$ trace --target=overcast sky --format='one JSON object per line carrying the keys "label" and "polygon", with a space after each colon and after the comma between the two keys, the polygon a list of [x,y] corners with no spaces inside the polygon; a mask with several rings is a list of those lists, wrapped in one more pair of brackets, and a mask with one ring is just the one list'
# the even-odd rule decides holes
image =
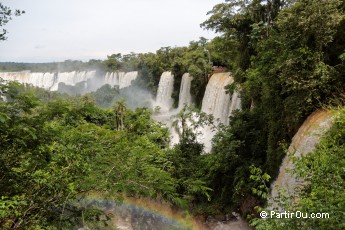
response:
{"label": "overcast sky", "polygon": [[8,61],[23,62],[42,62],[61,61],[69,59],[79,60],[100,59],[106,59],[107,54],[118,53],[126,54],[132,52],[153,52],[161,47],[170,46],[187,46],[191,40],[197,40],[202,36],[210,39],[216,35],[212,32],[203,30],[199,25],[208,18],[207,13],[215,5],[225,1],[219,0],[2,0],[3,4],[12,8],[27,11],[23,16],[13,18],[5,27],[8,31],[7,41],[0,41],[0,62]]}

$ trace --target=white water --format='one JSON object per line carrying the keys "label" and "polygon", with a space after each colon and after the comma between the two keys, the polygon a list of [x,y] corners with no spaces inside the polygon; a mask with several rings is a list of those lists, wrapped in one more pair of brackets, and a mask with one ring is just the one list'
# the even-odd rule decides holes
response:
{"label": "white water", "polygon": [[124,88],[130,86],[134,80],[138,77],[138,73],[137,71],[134,71],[130,72],[126,72],[128,73],[120,72],[118,73],[119,85],[120,90],[122,88]]}
{"label": "white water", "polygon": [[[233,78],[231,77],[229,73],[215,73],[211,78],[206,88],[205,94],[203,99],[201,111],[213,115],[215,119],[219,119],[219,123],[228,124],[229,120],[229,117],[234,110],[240,109],[241,101],[239,97],[239,94],[236,90],[232,95],[226,94],[224,87],[234,82]],[[172,121],[172,116],[177,114],[182,109],[184,104],[191,105],[192,101],[192,97],[190,92],[192,77],[187,73],[182,76],[179,99],[179,105],[176,110],[172,110],[173,101],[171,97],[173,90],[174,76],[169,72],[164,72],[160,79],[155,105],[161,107],[160,114],[153,116],[153,118],[165,124],[170,128],[172,145],[178,143],[178,135],[174,128],[171,127]],[[211,141],[216,132],[209,126],[207,126],[195,131],[202,134],[197,138],[200,143],[204,144],[204,152],[210,152],[212,147]]]}
{"label": "white water", "polygon": [[0,77],[4,80],[12,81],[16,81],[20,83],[24,83],[31,84],[35,86],[43,88],[48,90],[52,88],[56,81],[56,78],[54,73],[31,73],[27,71],[22,71],[24,72],[0,72]]}
{"label": "white water", "polygon": [[180,89],[179,100],[179,105],[177,109],[172,109],[173,102],[172,95],[173,91],[174,77],[171,72],[164,72],[161,76],[158,88],[156,97],[155,106],[159,106],[160,110],[159,114],[154,115],[153,118],[154,119],[161,122],[167,126],[170,131],[171,145],[176,145],[179,141],[179,135],[175,129],[172,125],[174,119],[173,117],[183,108],[184,104],[190,106],[192,102],[192,97],[190,91],[192,78],[189,73],[185,73],[182,77]]}
{"label": "white water", "polygon": [[[241,97],[240,99],[238,91],[235,90],[231,96],[231,102],[229,112],[228,118],[229,119],[229,118],[234,110],[240,110],[241,108]],[[229,120],[228,119],[227,123],[229,122]]]}
{"label": "white water", "polygon": [[[69,86],[74,86],[77,84],[84,83],[84,92],[95,90],[104,84],[109,84],[112,86],[118,85],[120,89],[130,86],[134,80],[138,78],[138,72],[136,71],[126,73],[122,72],[108,73],[102,76],[97,76],[96,71],[69,72],[49,73],[30,73],[28,70],[23,72],[0,73],[0,77],[6,80],[15,80],[21,83],[26,83],[49,90],[54,91],[59,90],[59,84],[62,83]],[[211,114],[223,124],[228,124],[230,116],[233,110],[240,109],[240,99],[236,90],[231,96],[226,93],[224,87],[229,84],[233,83],[233,80],[229,73],[216,73],[211,78],[206,88],[205,95],[202,104],[202,112]],[[192,101],[192,97],[190,91],[192,77],[187,73],[182,76],[179,100],[179,105],[177,110],[172,110],[173,100],[171,96],[173,92],[174,77],[171,72],[164,72],[161,76],[156,97],[155,106],[161,107],[161,113],[159,116],[164,117],[163,122],[170,126],[172,121],[167,122],[168,118],[180,111],[184,104],[191,105]],[[208,153],[211,149],[211,140],[214,134],[210,127],[206,127],[201,132],[204,134],[198,140],[205,144],[205,149]],[[174,140],[178,140],[177,134],[172,130]]]}
{"label": "white water", "polygon": [[[55,91],[57,91],[60,83],[64,83],[65,85],[74,86],[78,83],[84,82],[85,84],[85,89],[87,89],[87,80],[91,79],[95,77],[96,73],[95,71],[85,72],[87,71],[78,72],[74,71],[72,72],[65,72],[59,73],[57,74],[57,78],[50,90]],[[35,86],[38,86],[36,85],[32,84]]]}
{"label": "white water", "polygon": [[192,103],[192,97],[190,92],[191,84],[193,78],[188,74],[190,73],[187,73],[183,74],[180,88],[179,101],[178,109],[181,110],[185,104],[189,107]]}
{"label": "white water", "polygon": [[104,83],[104,84],[108,84],[112,86],[119,85],[119,76],[117,72],[110,72],[112,73],[107,72],[105,76]]}
{"label": "white water", "polygon": [[[228,124],[229,122],[229,118],[234,110],[239,110],[241,106],[241,101],[238,92],[234,91],[233,95],[226,94],[224,87],[234,82],[233,78],[230,75],[230,73],[214,73],[211,77],[207,85],[202,104],[202,108],[201,111],[214,116],[215,120],[219,119],[219,123]],[[211,127],[207,126],[201,131],[202,135],[197,140],[205,145],[205,152],[210,152],[212,148],[211,140],[215,134],[215,131]],[[216,121],[216,125],[218,122]]]}
{"label": "white water", "polygon": [[[105,84],[109,84],[112,86],[119,85],[119,88],[123,88],[127,87],[131,85],[133,80],[137,78],[139,72],[136,71],[125,73],[124,72],[106,73],[105,76],[97,76],[96,71],[81,71],[79,72],[75,71],[69,72],[47,73],[34,72],[26,71],[20,72],[0,72],[0,78],[1,78],[7,81],[16,81],[23,84],[31,84],[34,86],[46,89],[52,91],[59,91],[59,84],[62,83],[69,86],[74,86],[79,83],[84,83],[85,91],[90,91],[98,89],[101,86]],[[96,77],[100,77],[99,79]]]}
{"label": "white water", "polygon": [[[232,95],[226,94],[224,87],[234,82],[233,78],[231,77],[229,73],[215,73],[211,78],[206,88],[205,94],[203,99],[201,111],[214,116],[220,123],[227,124],[229,123],[229,117],[234,110],[240,110],[241,102],[239,94],[236,90]],[[174,128],[171,127],[172,121],[172,116],[177,114],[182,109],[184,104],[191,105],[192,101],[192,97],[190,92],[192,77],[187,73],[182,76],[179,99],[179,105],[177,109],[172,110],[173,101],[171,97],[173,90],[174,76],[169,72],[164,72],[160,79],[155,105],[161,107],[160,114],[153,116],[153,118],[165,124],[170,128],[171,136],[171,143],[174,144],[178,143],[178,135]],[[197,138],[200,143],[204,144],[204,152],[210,152],[212,147],[211,141],[216,132],[209,126],[197,129],[196,132],[202,134]]]}
{"label": "white water", "polygon": [[280,168],[278,178],[271,184],[271,192],[269,205],[268,209],[276,208],[281,209],[279,202],[279,194],[281,193],[288,198],[289,202],[294,202],[290,198],[294,199],[294,201],[298,201],[298,190],[304,183],[304,181],[295,177],[292,173],[292,171],[294,168],[293,158],[295,157],[300,158],[308,153],[313,151],[315,147],[319,142],[321,137],[328,131],[331,126],[333,122],[333,118],[331,113],[326,111],[317,111],[310,115],[300,128],[293,138],[290,146],[289,147],[288,152],[284,158]]}
{"label": "white water", "polygon": [[231,102],[230,94],[226,94],[224,87],[228,85],[233,83],[233,78],[227,73],[217,73],[212,75],[207,85],[202,104],[202,108],[201,111],[208,114],[212,114],[215,118],[221,120],[219,121],[227,125]]}
{"label": "white water", "polygon": [[155,106],[159,106],[160,107],[162,112],[166,112],[170,110],[172,108],[173,102],[172,95],[173,91],[174,77],[171,72],[167,71],[168,72],[163,72],[163,74],[161,76],[157,92],[156,101]]}

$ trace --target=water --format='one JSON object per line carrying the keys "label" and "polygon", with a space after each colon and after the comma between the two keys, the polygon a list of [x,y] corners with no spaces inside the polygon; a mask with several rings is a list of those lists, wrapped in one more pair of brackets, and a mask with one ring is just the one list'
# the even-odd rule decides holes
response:
{"label": "water", "polygon": [[1,72],[0,74],[0,78],[7,80],[16,81],[20,83],[25,83],[29,84],[49,90],[53,87],[56,80],[55,77],[54,73],[31,73],[27,71],[24,71],[20,72]]}
{"label": "water", "polygon": [[[216,120],[216,125],[220,123],[225,124],[229,124],[229,118],[234,110],[239,110],[241,106],[241,102],[238,91],[234,91],[232,95],[227,94],[224,87],[233,83],[234,81],[230,74],[231,73],[214,73],[211,77],[207,85],[203,100],[202,105],[201,111],[208,114],[212,114]],[[211,140],[215,134],[215,130],[214,130],[209,126],[205,126],[201,132],[202,134],[198,139],[198,141],[204,144],[204,152],[210,152],[212,148]]]}
{"label": "water", "polygon": [[185,73],[184,75],[183,73],[180,89],[179,99],[179,103],[178,107],[180,111],[182,109],[184,105],[190,106],[192,103],[192,97],[190,92],[191,84],[193,78],[188,74],[190,73]]}
{"label": "water", "polygon": [[163,72],[163,74],[161,76],[157,92],[156,101],[155,105],[160,107],[162,112],[166,112],[170,110],[172,108],[173,102],[172,95],[173,91],[174,77],[171,72],[167,71],[168,72]]}
{"label": "water", "polygon": [[123,88],[131,86],[133,81],[138,77],[138,72],[136,71],[126,73],[122,72],[107,73],[103,76],[97,75],[96,71],[75,71],[69,72],[47,73],[34,72],[26,71],[20,72],[0,72],[0,78],[10,81],[16,81],[23,84],[31,84],[34,86],[46,89],[52,91],[56,91],[60,90],[58,85],[62,84],[68,86],[75,86],[84,83],[83,87],[83,91],[87,92],[96,90],[100,87],[105,84],[109,84],[112,86],[119,85],[119,88]]}
{"label": "water", "polygon": [[226,94],[224,87],[228,85],[233,83],[234,79],[229,76],[229,73],[217,73],[213,74],[208,83],[206,89],[202,103],[202,107],[201,111],[208,114],[212,114],[215,118],[220,120],[221,123],[227,124],[231,102],[230,95]]}
{"label": "water", "polygon": [[291,172],[294,168],[293,157],[299,158],[314,150],[316,145],[319,143],[321,137],[328,131],[331,126],[333,122],[332,114],[328,111],[317,111],[310,115],[299,129],[293,138],[288,150],[288,152],[284,158],[280,168],[278,178],[271,184],[271,193],[270,197],[269,208],[276,208],[281,209],[281,208],[278,202],[274,201],[274,199],[279,197],[279,193],[282,192],[288,197],[297,197],[296,189],[304,184],[303,180],[296,178]]}
{"label": "water", "polygon": [[126,72],[128,73],[120,72],[118,76],[119,76],[119,88],[121,89],[127,87],[128,87],[132,84],[132,80],[133,81],[138,77],[138,73],[137,71],[134,71],[130,72]]}
{"label": "water", "polygon": [[104,84],[108,84],[112,86],[119,85],[119,76],[117,72],[107,72],[105,76],[104,83]]}
{"label": "water", "polygon": [[[98,76],[96,71],[80,71],[52,73],[32,73],[28,71],[22,72],[0,73],[0,77],[6,80],[15,80],[21,83],[28,83],[38,87],[53,91],[64,90],[71,93],[82,93],[96,90],[104,84],[109,84],[112,86],[118,85],[120,89],[131,86],[133,82],[138,76],[138,72],[136,71],[126,73],[122,72],[107,73],[102,76]],[[233,79],[229,73],[217,73],[213,74],[206,88],[205,95],[203,99],[201,111],[206,113],[211,114],[223,124],[228,124],[230,116],[233,110],[240,109],[240,98],[236,90],[232,95],[226,94],[224,87],[229,84],[233,84]],[[172,97],[174,81],[174,77],[172,73],[168,71],[162,74],[160,80],[155,101],[153,106],[159,106],[161,113],[157,116],[157,120],[159,120],[166,124],[171,129],[173,143],[177,143],[178,139],[178,135],[171,126],[172,121],[171,116],[176,114],[182,109],[184,104],[188,105],[192,105],[192,97],[190,91],[192,78],[187,72],[182,76],[179,99],[179,104],[178,109],[172,110],[173,101]],[[201,130],[196,130],[203,134],[197,139],[204,144],[206,152],[211,151],[211,140],[215,133],[210,127],[206,127]],[[76,88],[71,88],[68,86],[76,86]]]}

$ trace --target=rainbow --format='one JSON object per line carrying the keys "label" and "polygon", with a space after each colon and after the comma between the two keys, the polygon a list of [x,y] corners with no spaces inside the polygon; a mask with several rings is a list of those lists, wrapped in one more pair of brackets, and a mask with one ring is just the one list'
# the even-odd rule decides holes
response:
{"label": "rainbow", "polygon": [[[168,203],[157,200],[145,198],[134,198],[130,197],[116,198],[105,198],[102,195],[94,193],[84,194],[83,199],[78,199],[81,205],[98,207],[102,209],[107,216],[111,218],[111,224],[114,228],[121,229],[132,230],[139,229],[136,227],[142,227],[145,229],[190,230],[203,230],[205,229],[200,222],[195,219],[186,211],[177,210],[172,208]],[[147,225],[151,223],[151,227]],[[145,224],[147,228],[144,228]]]}

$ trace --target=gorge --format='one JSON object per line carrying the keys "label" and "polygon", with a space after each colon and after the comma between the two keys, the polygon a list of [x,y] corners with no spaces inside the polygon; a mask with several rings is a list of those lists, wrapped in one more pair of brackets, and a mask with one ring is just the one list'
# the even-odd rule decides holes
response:
{"label": "gorge", "polygon": [[[23,83],[31,84],[40,87],[53,91],[59,91],[62,85],[75,86],[79,84],[83,86],[84,92],[95,90],[105,84],[112,86],[116,86],[121,90],[132,87],[132,85],[138,76],[138,72],[124,72],[106,73],[103,75],[97,75],[96,71],[89,71],[87,72],[54,73],[33,73],[27,72],[13,73],[0,73],[0,77],[8,81],[13,80]],[[328,112],[319,111],[311,115],[300,128],[292,140],[292,143],[287,154],[282,163],[279,175],[276,180],[272,185],[271,199],[274,200],[278,198],[278,194],[282,191],[286,191],[290,197],[296,197],[295,191],[303,181],[299,181],[290,174],[294,167],[291,154],[298,157],[312,151],[319,140],[320,136],[328,130],[332,123],[332,115]],[[172,143],[177,144],[179,139],[178,135],[172,126],[172,120],[174,115],[181,111],[184,105],[193,105],[193,99],[191,89],[191,85],[193,78],[187,73],[183,74],[179,91],[179,102],[177,108],[173,108],[173,99],[172,99],[174,80],[175,76],[170,72],[162,72],[159,83],[156,98],[151,100],[152,109],[155,105],[160,107],[159,111],[153,115],[153,118],[165,124],[170,130]],[[229,94],[226,91],[225,86],[231,85],[234,81],[229,72],[223,73],[214,73],[210,78],[206,88],[201,108],[202,112],[213,115],[216,120],[216,124],[221,123],[227,125],[232,114],[235,110],[239,110],[241,105],[241,99],[237,90]],[[112,205],[111,211],[122,217],[118,219],[117,226],[134,226],[139,225],[138,220],[145,221],[140,224],[147,225],[149,229],[156,225],[161,226],[165,220],[154,214],[150,214],[149,217],[141,210],[134,207]],[[210,153],[212,148],[211,141],[216,132],[210,127],[206,126],[199,130],[201,136],[197,140],[204,145],[204,153]],[[236,223],[242,225],[241,229],[246,229],[249,227],[239,218]],[[268,208],[279,209],[279,203],[272,202]],[[227,223],[222,225],[224,227],[233,225],[236,222]],[[150,226],[150,221],[156,221],[154,225]],[[215,222],[214,225],[220,225],[220,223]],[[130,218],[130,222],[125,221]],[[169,222],[169,224],[174,224],[174,222]],[[203,229],[200,225],[198,228]]]}
{"label": "gorge", "polygon": [[[109,84],[111,87],[118,86],[120,90],[132,86],[132,82],[136,80],[138,76],[138,71],[126,72],[108,72],[104,74],[97,73],[97,71],[84,71],[80,72],[76,71],[70,72],[44,73],[38,73],[27,71],[21,72],[0,72],[0,78],[9,81],[16,81],[23,84],[29,84],[52,91],[64,91],[64,86],[75,87],[68,90],[73,93],[75,88],[76,93],[84,93],[96,90],[105,84]],[[191,83],[193,78],[187,73],[183,74],[179,91],[179,101],[177,109],[172,108],[174,102],[172,96],[174,88],[174,75],[168,71],[161,74],[159,83],[155,100],[148,98],[151,102],[151,108],[157,107],[161,108],[159,114],[154,117],[168,126],[172,135],[172,143],[177,144],[178,136],[172,125],[172,116],[176,115],[183,107],[184,105],[191,106],[192,104]],[[201,111],[207,114],[213,115],[217,123],[228,124],[232,111],[240,109],[240,98],[238,92],[234,91],[231,96],[225,92],[225,86],[232,84],[233,80],[229,73],[216,73],[211,76],[206,89],[202,104]],[[198,131],[202,134],[198,139],[205,147],[205,152],[210,152],[211,148],[211,142],[212,138],[215,134],[211,127],[204,127]],[[142,98],[143,102],[146,99]]]}
{"label": "gorge", "polygon": [[[0,6],[0,229],[62,229],[85,230],[93,229],[154,230],[168,229],[211,230],[257,229],[262,230],[299,229],[332,230],[345,229],[345,29],[345,0],[247,0],[226,0],[209,7],[206,20],[194,25],[212,33],[211,37],[201,37],[187,27],[187,21],[197,13],[202,2],[187,1],[189,5],[170,1],[150,7],[150,1],[136,1],[129,7],[120,8],[129,1],[110,1],[76,4],[38,0],[37,4],[20,1],[4,1]],[[281,218],[284,212],[295,214],[292,218]],[[182,43],[177,40],[191,36]],[[183,24],[175,26],[180,19]],[[302,213],[302,219],[295,213]]]}

